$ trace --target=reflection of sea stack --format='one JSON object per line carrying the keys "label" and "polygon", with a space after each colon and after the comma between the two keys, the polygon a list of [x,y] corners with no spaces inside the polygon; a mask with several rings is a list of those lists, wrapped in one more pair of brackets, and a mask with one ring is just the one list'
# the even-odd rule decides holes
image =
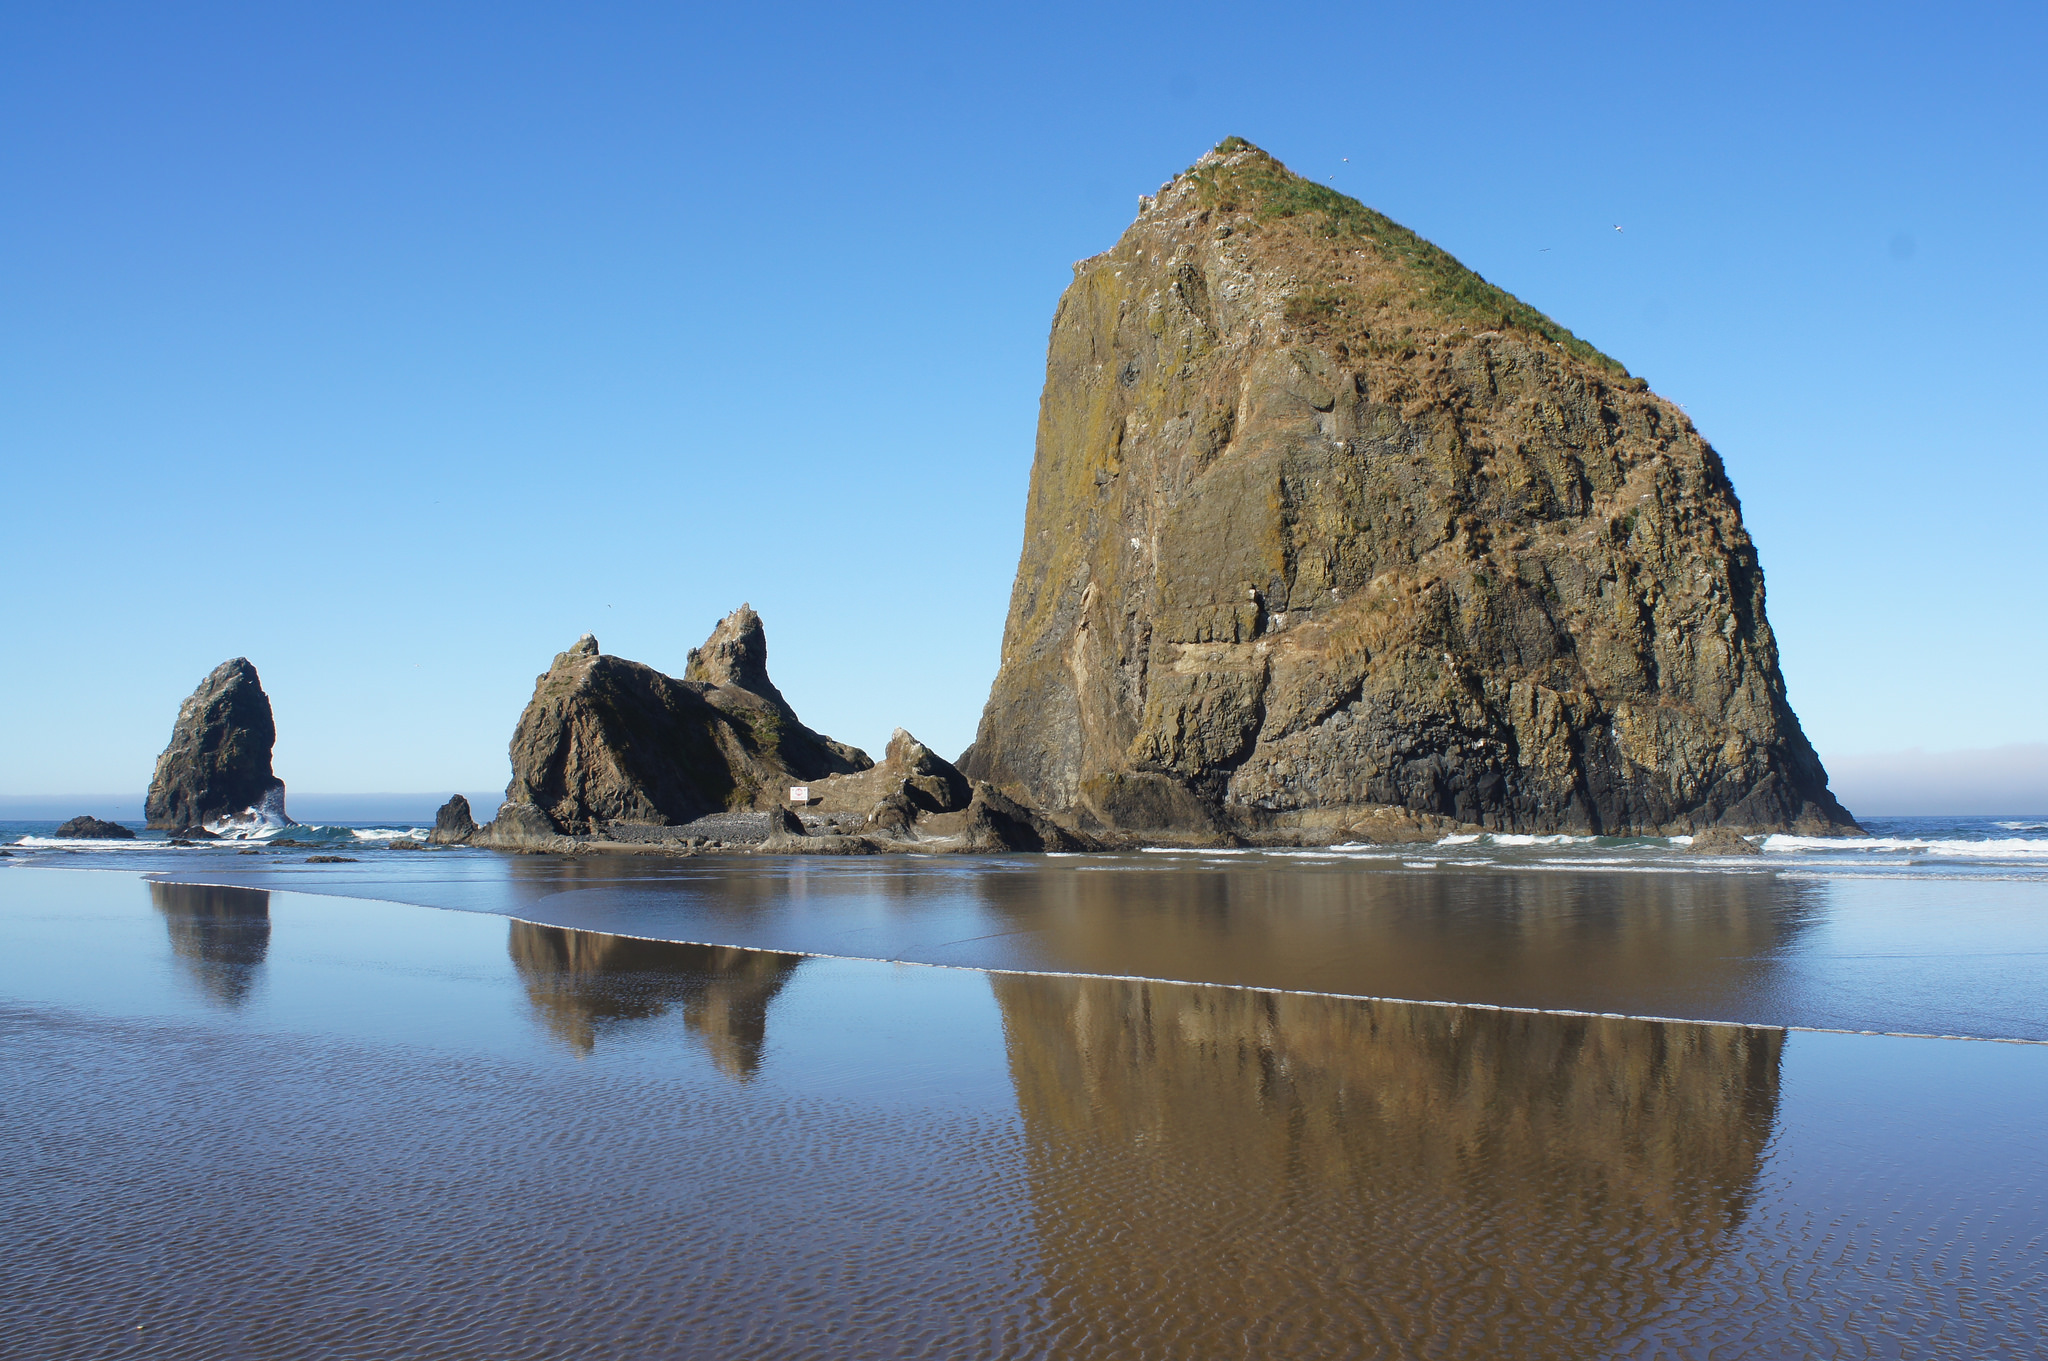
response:
{"label": "reflection of sea stack", "polygon": [[700,1037],[719,1069],[742,1080],[757,1069],[765,1039],[767,1007],[803,958],[796,955],[646,940],[513,921],[508,947],[532,1002],[550,1029],[577,1049],[588,1053],[605,1023],[653,1019],[680,1005],[686,1026]]}
{"label": "reflection of sea stack", "polygon": [[272,754],[276,733],[271,706],[252,663],[237,657],[218,666],[181,705],[168,746],[160,757],[144,804],[150,828],[186,828],[254,809],[272,811],[280,822],[284,819],[284,784],[272,774]]}
{"label": "reflection of sea stack", "polygon": [[153,882],[148,885],[153,906],[164,917],[173,952],[184,962],[191,977],[215,999],[229,1005],[240,1005],[255,984],[266,958],[271,926],[268,911],[268,890]]}
{"label": "reflection of sea stack", "polygon": [[1363,996],[1461,1000],[1513,1006],[1644,1014],[1684,995],[1713,1015],[1770,1013],[1780,961],[1814,922],[1824,889],[1749,874],[1484,874],[1359,872],[1358,862],[1260,858],[1236,863],[1228,874],[1188,862],[1148,867],[1143,875],[1092,872],[1082,865],[1048,866],[1025,883],[989,875],[971,886],[990,920],[1026,934],[1031,965],[1065,973],[1156,977]]}
{"label": "reflection of sea stack", "polygon": [[1786,698],[1756,553],[1722,463],[1682,412],[1593,348],[1366,206],[1296,176],[1266,154],[1233,138],[1162,189],[1109,252],[1078,264],[1053,322],[1023,542],[996,679],[964,773],[1086,827],[1342,833],[1389,805],[1499,831],[1854,830]]}
{"label": "reflection of sea stack", "polygon": [[1141,1330],[1173,1354],[1277,1353],[1288,1349],[1272,1320],[1317,1316],[1332,1337],[1351,1327],[1358,1354],[1598,1356],[1676,1303],[1720,1253],[1745,1214],[1775,1117],[1782,1031],[1379,1003],[1186,985],[994,976],[1025,1138],[1045,1299],[1078,1329]]}
{"label": "reflection of sea stack", "polygon": [[820,735],[802,724],[767,674],[765,633],[758,616],[745,605],[718,625],[703,647],[692,651],[685,679],[677,680],[642,664],[603,654],[590,634],[553,660],[518,722],[510,747],[513,776],[500,817],[479,839],[499,845],[541,840],[556,833],[600,833],[608,823],[671,826],[721,811],[772,806],[785,796],[789,785],[868,768],[872,763],[862,751]]}

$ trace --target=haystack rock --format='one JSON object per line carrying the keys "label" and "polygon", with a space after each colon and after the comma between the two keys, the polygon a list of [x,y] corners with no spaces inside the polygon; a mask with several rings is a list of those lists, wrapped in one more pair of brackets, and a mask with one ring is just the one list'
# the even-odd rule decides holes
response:
{"label": "haystack rock", "polygon": [[864,753],[806,728],[768,677],[766,639],[758,616],[746,606],[721,622],[705,645],[691,654],[688,677],[678,680],[642,664],[603,654],[590,634],[553,660],[518,722],[510,748],[513,778],[498,819],[476,836],[484,844],[529,844],[553,834],[600,835],[607,824],[676,825],[729,809],[768,808],[786,798],[788,786],[865,769],[872,764]]}
{"label": "haystack rock", "polygon": [[272,753],[276,735],[272,710],[255,668],[246,658],[236,658],[219,665],[181,706],[169,744],[160,757],[144,804],[149,828],[184,829],[255,811],[267,819],[284,823],[284,784],[272,773]]}
{"label": "haystack rock", "polygon": [[1854,831],[1786,698],[1756,553],[1722,462],[1683,413],[1605,355],[1370,208],[1293,174],[1263,151],[1231,138],[1161,189],[1109,253],[1079,263],[1054,316],[1021,556],[996,680],[964,773],[1084,828],[1340,835],[1390,811],[1494,830],[1591,832]]}

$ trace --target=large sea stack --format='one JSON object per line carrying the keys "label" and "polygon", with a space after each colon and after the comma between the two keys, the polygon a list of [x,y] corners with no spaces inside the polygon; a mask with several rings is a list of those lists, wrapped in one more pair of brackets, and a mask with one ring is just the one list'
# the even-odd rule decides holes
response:
{"label": "large sea stack", "polygon": [[721,811],[776,806],[792,785],[872,766],[864,752],[820,735],[802,724],[768,677],[765,633],[757,613],[744,606],[719,623],[704,646],[691,652],[685,679],[675,679],[643,664],[604,654],[590,634],[553,660],[518,722],[510,747],[513,776],[497,820],[479,836],[486,844],[522,844],[557,834],[598,835],[610,824],[673,826]]}
{"label": "large sea stack", "polygon": [[1398,810],[1499,830],[1595,833],[1854,829],[1789,705],[1764,607],[1764,578],[1723,464],[1681,411],[1592,347],[1372,209],[1295,175],[1263,151],[1231,138],[1152,196],[1112,251],[1079,263],[1053,321],[1022,551],[996,680],[964,772],[1089,828],[1342,833]]}
{"label": "large sea stack", "polygon": [[217,667],[181,706],[169,744],[160,756],[144,805],[149,828],[186,829],[253,810],[267,810],[284,821],[284,784],[272,773],[272,755],[276,733],[271,706],[254,666],[245,658],[234,658]]}

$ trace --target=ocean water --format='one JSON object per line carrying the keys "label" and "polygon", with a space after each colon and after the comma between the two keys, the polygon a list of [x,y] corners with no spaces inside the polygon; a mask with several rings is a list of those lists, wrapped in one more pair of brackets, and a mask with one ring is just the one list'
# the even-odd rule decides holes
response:
{"label": "ocean water", "polygon": [[[1454,838],[1428,846],[997,857],[772,857],[516,856],[466,849],[388,850],[392,838],[421,830],[391,826],[292,830],[317,848],[273,849],[271,843],[55,843],[44,828],[21,828],[1,865],[139,870],[182,881],[299,890],[483,912],[624,936],[887,962],[1216,983],[1367,998],[1903,1034],[2048,1039],[2040,981],[2048,962],[2048,834],[2041,819],[2007,818],[1875,823],[1872,838],[1832,842],[1773,837],[1757,857],[1698,857],[1666,839]],[[341,854],[348,864],[307,864],[310,854]]]}
{"label": "ocean water", "polygon": [[[1299,968],[1351,928],[1385,944],[1380,917],[1417,902],[1452,911],[1472,952],[1514,960],[1517,933],[1575,990],[1661,958],[1766,960],[1827,925],[1829,884],[1784,873],[1434,872],[1256,856],[1215,861],[867,863],[572,861],[466,853],[373,852],[350,865],[262,864],[212,850],[204,860],[158,851],[178,873],[269,876],[267,885],[182,882],[85,852],[0,860],[0,1351],[23,1358],[284,1356],[1353,1357],[2035,1357],[2048,1336],[2048,1044],[1903,1038],[1724,1023],[1366,999],[1229,983],[917,965],[655,939],[518,919],[509,908],[725,923],[735,932],[879,927],[1022,918],[1033,949],[1117,959],[1151,937],[1155,974],[1215,958],[1207,946],[1178,955],[1160,928],[1239,915],[1241,951],[1288,916],[1330,919],[1257,967]],[[1973,928],[2009,944],[2044,907],[2035,880],[1854,878],[1851,894],[1925,892],[1905,914],[1979,911],[1983,892],[2027,895]],[[1472,883],[1569,886],[1524,900],[1347,896],[1344,883]],[[1775,883],[1822,916],[1820,926],[1765,928]],[[2048,1012],[2040,985],[2010,992],[2019,1030]],[[398,889],[472,900],[468,911],[383,900]],[[1648,996],[1685,997],[1684,969],[1665,967]],[[1485,967],[1474,987],[1535,974]],[[1203,882],[1226,888],[1158,917]],[[1642,885],[1721,887],[1641,898]]]}

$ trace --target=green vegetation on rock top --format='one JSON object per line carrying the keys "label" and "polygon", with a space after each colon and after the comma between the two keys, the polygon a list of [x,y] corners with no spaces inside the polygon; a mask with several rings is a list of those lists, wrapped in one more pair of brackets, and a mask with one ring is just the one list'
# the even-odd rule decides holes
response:
{"label": "green vegetation on rock top", "polygon": [[1291,218],[1332,239],[1371,243],[1381,257],[1410,277],[1420,298],[1447,319],[1460,325],[1526,331],[1560,346],[1575,358],[1623,377],[1626,368],[1558,323],[1475,273],[1439,247],[1355,199],[1300,176],[1255,145],[1235,136],[1226,138],[1214,148],[1220,158],[1190,167],[1183,176],[1195,185],[1204,206],[1224,211],[1245,211],[1261,222]]}

